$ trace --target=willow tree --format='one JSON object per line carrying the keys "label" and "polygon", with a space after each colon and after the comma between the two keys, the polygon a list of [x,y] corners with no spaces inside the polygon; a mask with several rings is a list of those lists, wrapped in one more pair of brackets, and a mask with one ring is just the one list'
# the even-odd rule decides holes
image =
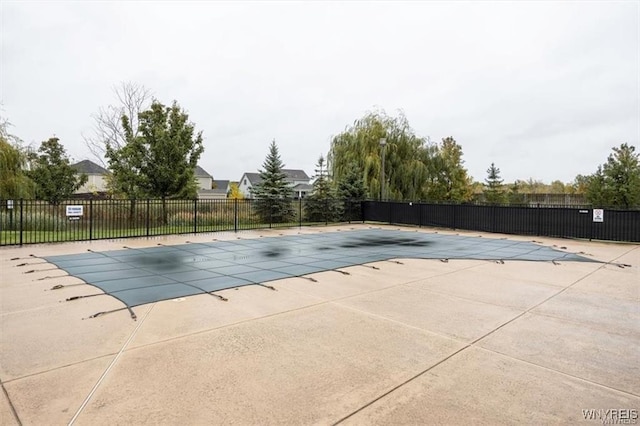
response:
{"label": "willow tree", "polygon": [[19,145],[12,144],[2,135],[0,135],[0,200],[9,200],[25,198],[32,198],[35,193],[35,184],[26,174],[27,155]]}
{"label": "willow tree", "polygon": [[11,200],[25,198],[33,198],[35,194],[35,184],[27,175],[28,152],[21,146],[21,140],[7,131],[10,126],[9,121],[3,117],[0,117],[0,200]]}
{"label": "willow tree", "polygon": [[[328,157],[333,178],[338,184],[354,171],[361,176],[368,194],[376,198],[381,198],[382,182],[382,164],[383,148],[385,151],[385,199],[418,199],[423,197],[423,183],[427,175],[427,168],[422,159],[425,140],[415,135],[405,116],[401,113],[396,117],[390,117],[383,111],[376,111],[367,114],[332,139],[330,152]],[[387,146],[382,147],[380,143],[384,137]]]}

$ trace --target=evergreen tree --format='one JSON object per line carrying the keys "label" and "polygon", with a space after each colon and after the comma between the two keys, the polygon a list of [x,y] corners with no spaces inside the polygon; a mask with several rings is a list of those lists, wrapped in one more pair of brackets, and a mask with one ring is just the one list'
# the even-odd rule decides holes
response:
{"label": "evergreen tree", "polygon": [[367,191],[361,174],[357,168],[356,164],[353,164],[345,173],[342,179],[338,182],[337,191],[337,197],[343,200],[360,201],[367,199]]}
{"label": "evergreen tree", "polygon": [[306,199],[305,206],[305,220],[311,222],[334,222],[338,220],[341,214],[342,206],[339,205],[336,198],[336,192],[332,186],[327,174],[326,164],[323,156],[321,155],[316,166],[316,179],[314,183],[314,188],[312,194]]}
{"label": "evergreen tree", "polygon": [[291,189],[286,180],[286,175],[283,171],[284,165],[280,157],[278,148],[274,139],[270,146],[268,154],[262,166],[262,170],[259,170],[261,182],[253,187],[252,195],[256,198],[254,206],[257,213],[263,222],[268,223],[284,223],[292,221],[295,215],[291,199]]}
{"label": "evergreen tree", "polygon": [[36,198],[46,200],[53,204],[57,204],[61,201],[68,198],[89,179],[84,173],[79,175],[71,166],[64,148],[59,142],[59,138],[53,137],[42,143],[37,153],[31,154],[31,169],[27,174],[36,185]]}
{"label": "evergreen tree", "polygon": [[505,199],[505,195],[503,191],[503,181],[500,177],[500,169],[496,167],[492,162],[490,168],[486,170],[488,175],[485,181],[485,186],[484,190],[485,202],[492,204],[499,204],[504,203]]}

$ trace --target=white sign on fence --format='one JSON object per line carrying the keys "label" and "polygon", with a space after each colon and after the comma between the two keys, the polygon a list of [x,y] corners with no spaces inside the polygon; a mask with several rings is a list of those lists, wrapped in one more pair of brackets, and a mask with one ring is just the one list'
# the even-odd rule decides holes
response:
{"label": "white sign on fence", "polygon": [[7,209],[13,209],[14,207],[14,201],[12,200],[7,200]]}
{"label": "white sign on fence", "polygon": [[593,222],[603,222],[604,220],[604,210],[602,209],[593,209]]}
{"label": "white sign on fence", "polygon": [[67,217],[72,216],[83,216],[83,206],[81,205],[67,205],[66,208],[66,215]]}

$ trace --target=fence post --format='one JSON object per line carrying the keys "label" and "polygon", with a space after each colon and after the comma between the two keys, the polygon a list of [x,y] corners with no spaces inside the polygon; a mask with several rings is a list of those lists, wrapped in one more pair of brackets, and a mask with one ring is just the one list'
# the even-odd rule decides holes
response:
{"label": "fence post", "polygon": [[238,200],[236,197],[234,200],[234,232],[238,233]]}
{"label": "fence post", "polygon": [[325,198],[325,209],[324,213],[325,219],[325,226],[329,225],[328,224],[329,203],[329,199],[327,198]]}
{"label": "fence post", "polygon": [[19,245],[22,246],[23,244],[23,200],[21,197],[20,202],[20,228],[19,241]]}
{"label": "fence post", "polygon": [[299,228],[303,227],[302,226],[302,197],[299,197]]}
{"label": "fence post", "polygon": [[[386,203],[388,206],[388,220],[389,224],[392,224],[392,208],[391,203],[387,201]],[[383,202],[384,204],[384,201]]]}
{"label": "fence post", "polygon": [[273,200],[269,199],[269,214],[270,212],[269,219],[269,227],[271,230],[272,226],[272,218],[274,205],[273,204]]}
{"label": "fence post", "polygon": [[590,224],[590,232],[589,241],[592,241],[593,237],[594,230],[593,211],[593,206],[590,210],[589,214]]}
{"label": "fence post", "polygon": [[90,199],[89,208],[89,238],[90,242],[92,240],[93,222],[93,199]]}
{"label": "fence post", "polygon": [[150,233],[150,201],[147,197],[146,204],[146,236],[149,237]]}
{"label": "fence post", "polygon": [[458,204],[453,204],[453,229],[456,230],[457,228],[457,218],[458,208]]}
{"label": "fence post", "polygon": [[541,218],[540,207],[540,203],[537,203],[537,207],[536,210],[537,214],[536,235],[539,236],[541,235]]}
{"label": "fence post", "polygon": [[194,201],[194,216],[193,233],[196,234],[197,232],[197,208],[198,198],[195,198]]}

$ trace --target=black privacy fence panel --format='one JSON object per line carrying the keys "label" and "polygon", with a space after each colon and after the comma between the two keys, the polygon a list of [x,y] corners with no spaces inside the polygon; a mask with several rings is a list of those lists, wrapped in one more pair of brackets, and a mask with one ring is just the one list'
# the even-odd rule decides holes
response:
{"label": "black privacy fence panel", "polygon": [[506,206],[454,204],[431,204],[411,202],[392,202],[366,201],[362,203],[363,220],[377,222],[481,231],[511,234],[621,241],[640,242],[640,210],[594,209],[590,207],[522,206]]}
{"label": "black privacy fence panel", "polygon": [[128,200],[121,199],[105,200],[82,200],[74,199],[53,204],[37,200],[0,200],[0,246],[135,237],[222,231],[231,231],[359,221],[363,221],[362,202],[347,200],[315,200],[303,199],[270,201],[246,199],[176,200],[172,199]]}

